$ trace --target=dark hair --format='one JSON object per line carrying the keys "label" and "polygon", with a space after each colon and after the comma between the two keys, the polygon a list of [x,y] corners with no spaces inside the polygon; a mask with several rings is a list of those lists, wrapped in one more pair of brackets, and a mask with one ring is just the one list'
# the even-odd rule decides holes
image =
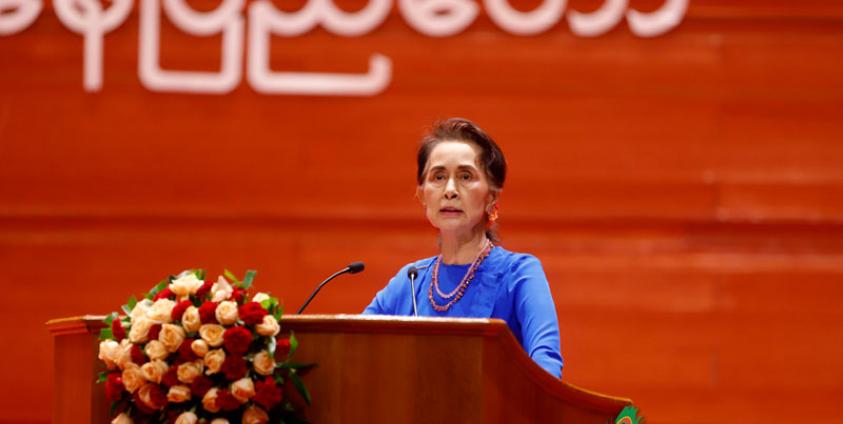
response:
{"label": "dark hair", "polygon": [[[422,138],[417,155],[417,184],[422,185],[425,178],[424,172],[430,155],[434,147],[442,141],[459,141],[473,143],[481,148],[480,164],[494,190],[499,190],[503,188],[506,177],[507,164],[502,151],[495,141],[484,131],[478,126],[469,120],[462,118],[450,118],[446,120],[436,122],[428,133]],[[486,230],[487,237],[494,242],[498,242],[496,224]]]}

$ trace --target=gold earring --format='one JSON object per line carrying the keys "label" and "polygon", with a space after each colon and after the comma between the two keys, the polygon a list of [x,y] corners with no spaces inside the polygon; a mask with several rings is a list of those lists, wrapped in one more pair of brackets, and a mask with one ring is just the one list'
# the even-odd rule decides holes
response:
{"label": "gold earring", "polygon": [[490,222],[494,222],[498,219],[499,215],[499,207],[496,203],[492,208],[491,212],[488,212]]}

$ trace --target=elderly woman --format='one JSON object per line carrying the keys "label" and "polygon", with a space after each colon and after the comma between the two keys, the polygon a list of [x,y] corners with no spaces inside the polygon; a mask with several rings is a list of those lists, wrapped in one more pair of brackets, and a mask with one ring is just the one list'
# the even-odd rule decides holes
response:
{"label": "elderly woman", "polygon": [[[498,245],[494,229],[499,209],[498,203],[506,174],[506,162],[500,148],[484,131],[468,120],[453,118],[437,124],[422,141],[418,154],[417,193],[429,222],[439,230],[439,255],[408,264],[380,291],[365,310],[364,314],[413,315],[415,306],[419,315],[441,317],[499,318],[506,322],[523,348],[534,361],[552,375],[561,377],[562,363],[558,325],[555,308],[544,271],[538,259],[531,255],[511,252]],[[413,294],[408,272],[413,266],[418,271]]]}

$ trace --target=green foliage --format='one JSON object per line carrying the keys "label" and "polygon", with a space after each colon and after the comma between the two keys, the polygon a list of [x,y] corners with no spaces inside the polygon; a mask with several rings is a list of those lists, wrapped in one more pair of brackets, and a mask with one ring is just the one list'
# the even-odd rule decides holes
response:
{"label": "green foliage", "polygon": [[[132,294],[127,301],[127,304],[121,306],[121,308],[124,312],[126,315],[130,315],[132,311],[135,307],[137,305],[137,301],[136,297]],[[146,297],[151,299],[151,295]]]}
{"label": "green foliage", "polygon": [[241,286],[241,283],[233,273],[227,269],[225,269],[224,272],[225,277],[238,286]]}
{"label": "green foliage", "polygon": [[240,285],[241,288],[245,289],[249,289],[252,285],[253,282],[256,275],[256,271],[254,270],[248,270],[245,275],[244,279]]}
{"label": "green foliage", "polygon": [[96,382],[97,384],[105,382],[107,378],[108,372],[109,371],[102,371],[98,373]]}
{"label": "green foliage", "polygon": [[149,291],[145,297],[147,299],[153,299],[155,295],[156,295],[165,288],[169,285],[172,279],[172,275],[169,278],[165,279],[160,282]]}
{"label": "green foliage", "polygon": [[288,356],[288,357],[292,357],[296,351],[298,347],[299,344],[297,338],[296,340],[295,334],[291,331],[289,336],[290,342],[290,350]]}
{"label": "green foliage", "polygon": [[205,279],[206,274],[206,270],[202,269],[194,269],[192,271],[196,277],[198,279],[204,281]]}
{"label": "green foliage", "polygon": [[621,411],[617,417],[615,421],[616,424],[645,424],[645,421],[644,417],[639,415],[639,411],[636,406],[630,405],[626,405]]}
{"label": "green foliage", "polygon": [[118,318],[118,314],[117,312],[113,312],[107,316],[104,320],[105,325],[110,327],[114,320]]}
{"label": "green foliage", "polygon": [[109,327],[105,327],[100,330],[99,336],[99,340],[113,340],[114,336],[111,328]]}
{"label": "green foliage", "polygon": [[295,369],[290,369],[290,377],[293,384],[296,389],[299,393],[304,399],[307,405],[311,405],[311,400],[312,402],[311,396],[309,392],[297,374]]}

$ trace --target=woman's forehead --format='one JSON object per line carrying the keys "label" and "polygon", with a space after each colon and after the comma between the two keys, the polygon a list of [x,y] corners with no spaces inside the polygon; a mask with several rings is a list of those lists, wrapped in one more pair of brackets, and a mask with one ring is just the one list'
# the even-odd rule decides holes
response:
{"label": "woman's forehead", "polygon": [[447,140],[436,144],[432,150],[428,160],[428,168],[439,167],[462,166],[479,167],[479,159],[481,152],[480,147],[473,143],[455,140]]}

